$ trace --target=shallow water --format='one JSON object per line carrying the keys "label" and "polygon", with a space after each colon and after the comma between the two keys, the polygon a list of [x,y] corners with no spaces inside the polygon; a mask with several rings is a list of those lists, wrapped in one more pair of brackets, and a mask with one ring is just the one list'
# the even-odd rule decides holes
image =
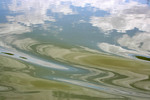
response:
{"label": "shallow water", "polygon": [[76,0],[8,0],[10,1],[0,0],[0,76],[0,100],[150,100],[150,81],[149,77],[150,73],[150,21],[150,2],[147,0],[89,0],[82,1]]}

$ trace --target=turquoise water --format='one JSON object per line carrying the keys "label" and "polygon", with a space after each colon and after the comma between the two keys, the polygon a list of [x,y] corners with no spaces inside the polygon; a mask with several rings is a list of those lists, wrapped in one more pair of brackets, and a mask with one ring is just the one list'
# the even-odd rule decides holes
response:
{"label": "turquoise water", "polygon": [[150,100],[150,81],[149,77],[150,73],[150,21],[150,2],[147,0],[91,0],[80,1],[76,0],[8,0],[8,1],[0,0],[0,100]]}

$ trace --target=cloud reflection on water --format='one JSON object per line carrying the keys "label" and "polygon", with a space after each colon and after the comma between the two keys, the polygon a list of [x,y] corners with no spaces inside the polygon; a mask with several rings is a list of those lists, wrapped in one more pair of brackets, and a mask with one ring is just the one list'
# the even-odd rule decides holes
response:
{"label": "cloud reflection on water", "polygon": [[[56,30],[58,29],[62,31],[64,26],[62,27],[55,26],[50,23],[47,24],[46,21],[52,22],[56,23],[57,21],[55,14],[68,15],[74,15],[72,14],[80,15],[81,11],[80,13],[77,9],[79,7],[83,8],[90,7],[94,7],[97,11],[101,10],[106,12],[110,14],[102,16],[100,15],[89,15],[89,23],[93,25],[91,26],[98,27],[104,34],[109,33],[111,34],[112,30],[116,30],[116,32],[120,32],[127,33],[128,30],[133,30],[136,28],[141,31],[145,32],[147,33],[138,33],[131,37],[127,35],[121,35],[117,40],[118,45],[110,44],[106,42],[102,42],[98,44],[100,48],[104,51],[113,53],[118,54],[116,53],[121,54],[126,52],[126,55],[131,53],[136,54],[149,55],[150,47],[148,46],[149,42],[150,22],[150,10],[148,5],[136,0],[128,0],[130,1],[122,0],[89,0],[82,1],[78,0],[57,0],[59,1],[53,0],[28,0],[24,1],[20,0],[12,0],[12,2],[8,5],[8,9],[12,12],[17,14],[15,16],[7,15],[6,18],[8,21],[8,23],[2,24],[0,24],[1,32],[0,30],[0,35],[4,36],[12,34],[21,34],[29,32],[33,31],[32,30],[32,26],[35,26],[40,24],[43,29],[46,30],[50,30],[50,27],[57,27]],[[79,22],[83,20],[84,22],[84,19],[80,18]],[[125,48],[123,47],[127,47],[127,49]],[[47,13],[50,12],[52,13]]]}
{"label": "cloud reflection on water", "polygon": [[130,55],[135,55],[150,56],[150,45],[149,47],[150,41],[150,34],[148,33],[138,33],[133,36],[132,37],[126,34],[125,33],[122,37],[118,38],[117,42],[118,42],[119,45],[115,45],[108,43],[99,43],[98,46],[100,48],[104,51],[110,53],[122,56],[124,56],[128,57]]}
{"label": "cloud reflection on water", "polygon": [[128,3],[124,5],[119,5],[115,8],[110,9],[113,11],[110,11],[110,15],[104,17],[92,16],[90,22],[93,26],[100,28],[101,30],[105,32],[113,30],[117,30],[117,32],[124,32],[124,33],[128,30],[134,30],[132,29],[136,28],[142,31],[150,32],[150,23],[149,25],[150,21],[150,11],[149,7],[145,4]]}
{"label": "cloud reflection on water", "polygon": [[[89,88],[98,90],[98,96],[102,95],[100,92],[108,94],[101,96],[108,98],[115,99],[119,98],[126,99],[134,98],[136,100],[143,98],[149,98],[149,79],[149,63],[147,62],[138,61],[129,59],[125,59],[120,57],[115,57],[108,54],[109,53],[118,55],[128,57],[129,54],[136,55],[141,55],[146,56],[150,55],[150,49],[149,45],[150,37],[149,32],[150,11],[148,6],[134,0],[129,0],[128,2],[125,0],[83,0],[85,1],[77,0],[13,0],[8,6],[9,14],[5,16],[8,22],[0,24],[1,31],[0,32],[0,47],[4,48],[2,49],[0,58],[4,61],[1,66],[7,65],[6,61],[13,67],[18,63],[16,62],[21,62],[24,66],[32,64],[37,71],[33,71],[34,77],[38,77],[43,78],[49,80],[53,80],[67,84],[77,85],[81,87],[87,87],[87,91],[90,92]],[[51,41],[51,35],[47,36],[47,34],[55,33],[60,32],[62,35],[58,38],[63,38],[68,41],[67,43],[57,44],[57,40]],[[29,89],[31,85],[32,86],[38,89],[40,87],[45,87],[44,80],[41,82],[36,79],[37,81],[29,83]],[[12,84],[19,81],[14,81],[15,77],[19,75],[22,80],[27,80],[27,83],[31,81],[25,78],[29,76],[18,74],[15,75],[12,71],[10,74],[12,77]],[[79,44],[71,45],[70,47],[70,42],[74,42],[73,38],[79,42],[84,42],[95,41],[98,36],[98,40],[92,44],[83,45]],[[93,47],[92,49],[86,46],[91,45],[97,46],[107,53],[100,52]],[[110,35],[110,40],[107,38],[102,39],[107,30]],[[133,31],[136,27],[139,32],[133,32],[127,33],[128,30]],[[2,77],[9,75],[9,73],[5,73],[3,72]],[[47,30],[53,26],[54,31],[50,30],[48,33]],[[100,14],[96,14],[94,13],[100,10]],[[19,63],[17,67],[24,67]],[[101,11],[108,13],[106,14],[102,14]],[[71,35],[69,38],[67,32]],[[25,82],[17,83],[19,85]],[[73,88],[69,90],[74,92]],[[7,85],[11,82],[8,80]],[[24,33],[28,33],[24,35],[20,35]],[[26,87],[24,84],[20,86]],[[87,15],[83,16],[85,12]],[[34,30],[35,27],[39,29]],[[14,58],[15,61],[10,60]],[[112,32],[116,29],[115,33]],[[85,25],[85,28],[81,27]],[[88,38],[85,41],[84,38]],[[47,84],[46,86],[52,86]],[[114,97],[110,97],[111,94]],[[87,34],[90,29],[91,31]],[[41,33],[46,35],[41,35]],[[42,95],[46,96],[44,93]],[[98,45],[95,44],[98,42]],[[76,23],[79,25],[75,25]],[[74,24],[74,26],[70,26]],[[92,25],[95,27],[94,29]],[[93,34],[89,36],[89,34]],[[66,90],[62,90],[63,92]],[[13,84],[10,85],[14,86]],[[68,40],[70,38],[72,39]]]}
{"label": "cloud reflection on water", "polygon": [[23,26],[17,23],[7,23],[3,24],[0,24],[0,36],[3,36],[15,34],[21,34],[27,32],[31,32],[31,29],[28,27]]}
{"label": "cloud reflection on water", "polygon": [[7,16],[7,20],[10,22],[14,22],[21,23],[27,26],[29,26],[39,24],[45,24],[45,21],[49,21],[53,22],[57,21],[53,15],[48,15],[47,11],[50,11],[54,13],[60,13],[66,15],[74,14],[78,14],[81,12],[79,12],[75,9],[72,8],[72,6],[76,7],[80,7],[84,8],[88,5],[91,7],[95,8],[98,10],[102,10],[109,13],[109,15],[103,17],[99,16],[92,16],[94,15],[89,16],[90,20],[89,22],[95,27],[97,27],[101,29],[105,33],[106,31],[117,30],[117,32],[125,32],[128,30],[132,30],[135,28],[137,28],[142,31],[150,32],[150,28],[149,30],[150,24],[150,11],[148,5],[140,3],[139,1],[131,0],[128,1],[124,0],[91,0],[80,1],[78,0],[58,0],[60,1],[52,0],[41,0],[28,0],[24,1],[20,0],[12,0],[12,3],[8,6],[9,10],[20,14],[13,16]]}

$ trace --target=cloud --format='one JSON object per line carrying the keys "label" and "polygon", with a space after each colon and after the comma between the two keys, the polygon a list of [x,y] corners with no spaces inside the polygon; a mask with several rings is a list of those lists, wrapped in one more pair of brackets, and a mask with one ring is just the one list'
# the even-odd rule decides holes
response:
{"label": "cloud", "polygon": [[7,18],[11,21],[14,19],[15,20],[17,20],[17,22],[23,23],[28,26],[32,25],[33,24],[43,24],[45,20],[46,21],[53,21],[54,23],[55,19],[51,16],[48,16],[47,13],[48,10],[52,10],[50,11],[57,13],[61,13],[65,15],[72,14],[77,14],[77,12],[74,12],[71,7],[72,5],[78,7],[86,7],[87,5],[91,5],[89,6],[99,9],[97,10],[102,10],[106,11],[111,14],[109,16],[101,17],[92,16],[90,22],[94,27],[97,27],[104,31],[109,31],[114,29],[118,31],[119,32],[126,32],[126,30],[131,30],[135,28],[139,28],[138,29],[143,31],[150,32],[149,26],[150,26],[149,22],[150,24],[150,11],[147,5],[141,4],[138,2],[134,0],[129,0],[129,2],[128,2],[125,0],[83,0],[85,1],[77,0],[58,0],[60,1],[54,0],[12,0],[12,4],[8,5],[10,10],[19,13],[17,12],[22,12],[25,14],[23,15],[19,15],[13,18],[12,19],[9,15]]}
{"label": "cloud", "polygon": [[137,33],[137,34],[131,37],[127,35],[123,35],[122,37],[118,39],[118,42],[121,46],[126,47],[129,49],[130,49],[134,50],[139,51],[149,52],[150,54],[150,48],[149,43],[150,45],[150,33]]}
{"label": "cloud", "polygon": [[150,45],[149,47],[150,41],[150,33],[137,33],[137,34],[131,37],[128,35],[126,35],[126,34],[119,38],[117,41],[119,45],[115,45],[107,43],[98,43],[98,47],[102,50],[106,52],[122,56],[126,56],[126,57],[130,55],[130,54],[134,55],[133,54],[137,55],[150,56]]}
{"label": "cloud", "polygon": [[98,47],[102,50],[108,53],[117,55],[121,56],[128,57],[131,55],[141,55],[146,56],[150,55],[150,53],[147,52],[146,54],[144,51],[138,51],[134,50],[126,49],[120,46],[115,45],[107,43],[98,43]]}
{"label": "cloud", "polygon": [[117,30],[117,32],[126,32],[128,30],[134,30],[132,29],[137,28],[142,31],[149,32],[150,32],[150,10],[148,6],[144,4],[139,4],[135,2],[131,2],[127,3],[124,4],[123,2],[123,5],[117,5],[114,9],[113,7],[110,11],[110,15],[103,17],[92,16],[90,19],[90,23],[95,27],[97,27],[103,31],[105,32],[113,30]]}
{"label": "cloud", "polygon": [[[41,13],[39,14],[45,15],[47,14],[47,10],[51,10],[53,12],[62,13],[66,15],[67,14],[72,14],[74,13],[70,7],[70,3],[64,3],[62,2],[67,2],[70,0],[58,0],[60,1],[54,0],[23,0],[25,1],[19,0],[12,0],[12,4],[8,6],[10,7],[8,8],[12,11],[17,12],[22,12],[26,13],[31,12],[38,14]],[[18,4],[19,2],[19,6]]]}
{"label": "cloud", "polygon": [[98,47],[102,50],[106,52],[118,55],[122,55],[120,56],[124,55],[122,56],[128,56],[129,53],[135,53],[137,52],[127,50],[119,46],[114,45],[107,43],[98,43]]}
{"label": "cloud", "polygon": [[82,7],[86,7],[87,5],[91,5],[90,6],[98,9],[101,10],[109,11],[114,8],[118,8],[116,7],[121,4],[125,4],[126,2],[125,1],[127,0],[83,0],[85,1],[77,0],[71,0],[72,4],[72,5]]}
{"label": "cloud", "polygon": [[17,13],[21,13],[19,14],[18,14],[15,16],[7,16],[7,20],[10,21],[12,21],[20,23],[25,25],[28,26],[39,24],[43,24],[46,22],[44,21],[49,21],[53,22],[57,21],[53,18],[55,17],[49,16],[47,14],[47,10],[48,10],[50,6],[50,2],[46,2],[46,0],[43,1],[39,0],[19,0],[15,1],[17,0],[12,0],[12,2],[9,6],[9,10]]}
{"label": "cloud", "polygon": [[99,28],[100,29],[105,32],[107,31],[111,31],[111,30],[115,29],[119,32],[125,32],[127,30],[132,29],[130,27],[126,27],[127,25],[126,21],[125,23],[126,20],[122,17],[109,17],[111,16],[107,17],[93,17],[95,16],[91,17],[90,23],[94,26]]}
{"label": "cloud", "polygon": [[61,13],[65,15],[76,14],[76,12],[73,12],[71,8],[70,9],[70,5],[58,5],[56,6],[52,7],[54,8],[50,8],[52,12],[59,13]]}
{"label": "cloud", "polygon": [[30,28],[19,24],[17,23],[7,23],[5,24],[0,24],[0,36],[5,36],[15,34],[20,34],[28,32],[31,32]]}
{"label": "cloud", "polygon": [[55,19],[53,17],[49,16],[40,15],[40,13],[36,14],[32,13],[28,13],[27,16],[25,13],[25,15],[11,16],[7,16],[7,20],[10,21],[11,21],[23,24],[27,26],[29,26],[39,24],[44,24],[46,20],[47,21],[55,22]]}

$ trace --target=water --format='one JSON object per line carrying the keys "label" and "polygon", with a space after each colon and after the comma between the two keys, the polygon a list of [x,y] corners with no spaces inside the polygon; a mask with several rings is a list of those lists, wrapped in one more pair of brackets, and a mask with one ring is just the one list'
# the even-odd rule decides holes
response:
{"label": "water", "polygon": [[78,0],[0,0],[0,100],[150,100],[150,81],[149,77],[150,73],[150,21],[150,2],[146,0],[83,0],[85,1]]}

